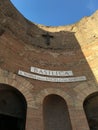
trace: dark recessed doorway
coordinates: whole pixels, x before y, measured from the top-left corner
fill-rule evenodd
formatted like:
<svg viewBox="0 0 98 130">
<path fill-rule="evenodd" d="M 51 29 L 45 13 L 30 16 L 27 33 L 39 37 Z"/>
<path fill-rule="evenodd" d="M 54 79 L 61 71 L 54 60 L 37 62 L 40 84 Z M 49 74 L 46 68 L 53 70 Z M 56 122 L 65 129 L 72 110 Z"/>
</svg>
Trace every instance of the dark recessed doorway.
<svg viewBox="0 0 98 130">
<path fill-rule="evenodd" d="M 0 114 L 0 130 L 22 130 L 20 128 L 20 124 L 19 123 L 21 119 L 16 117 L 6 115 L 2 114 Z"/>
<path fill-rule="evenodd" d="M 96 93 L 94 93 L 88 96 L 84 102 L 84 104 L 83 104 L 87 119 L 90 129 L 91 130 L 98 130 L 98 92 Z"/>
<path fill-rule="evenodd" d="M 69 114 L 66 102 L 65 101 L 62 97 L 58 96 L 59 95 L 51 94 L 53 95 L 49 95 L 45 97 L 43 104 L 43 108 L 44 122 L 44 130 L 72 130 L 71 128 L 71 124 L 69 116 Z"/>
<path fill-rule="evenodd" d="M 8 85 L 2 84 L 0 84 L 0 130 L 25 130 L 26 115 L 26 111 L 27 107 L 26 101 L 23 95 L 16 89 Z"/>
</svg>

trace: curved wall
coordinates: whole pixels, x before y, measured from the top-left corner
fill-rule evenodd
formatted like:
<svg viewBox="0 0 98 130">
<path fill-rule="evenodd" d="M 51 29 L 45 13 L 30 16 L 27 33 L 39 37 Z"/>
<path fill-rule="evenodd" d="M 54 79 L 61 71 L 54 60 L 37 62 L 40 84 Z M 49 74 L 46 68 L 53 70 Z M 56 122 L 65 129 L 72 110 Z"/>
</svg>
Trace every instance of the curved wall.
<svg viewBox="0 0 98 130">
<path fill-rule="evenodd" d="M 12 5 L 9 0 L 1 0 L 0 5 L 0 10 L 1 8 L 0 15 L 0 66 L 1 70 L 0 77 L 0 83 L 6 83 L 15 87 L 21 90 L 26 97 L 28 106 L 27 113 L 27 125 L 26 129 L 29 130 L 34 129 L 34 130 L 38 129 L 43 129 L 43 101 L 46 96 L 50 94 L 57 94 L 63 97 L 68 105 L 69 114 L 71 122 L 72 128 L 73 130 L 77 129 L 82 130 L 89 130 L 89 128 L 85 113 L 83 107 L 83 103 L 86 97 L 94 92 L 98 91 L 98 83 L 97 85 L 98 77 L 98 58 L 97 54 L 98 50 L 98 26 L 97 22 L 98 18 L 98 11 L 91 16 L 83 18 L 80 22 L 68 26 L 54 27 L 46 27 L 42 25 L 36 25 L 32 23 L 23 17 Z M 31 66 L 43 69 L 55 71 L 72 71 L 74 76 L 69 76 L 66 78 L 85 76 L 86 80 L 85 81 L 71 82 L 50 82 L 37 80 L 25 77 L 18 75 L 18 71 L 21 70 L 30 73 L 30 68 Z"/>
</svg>

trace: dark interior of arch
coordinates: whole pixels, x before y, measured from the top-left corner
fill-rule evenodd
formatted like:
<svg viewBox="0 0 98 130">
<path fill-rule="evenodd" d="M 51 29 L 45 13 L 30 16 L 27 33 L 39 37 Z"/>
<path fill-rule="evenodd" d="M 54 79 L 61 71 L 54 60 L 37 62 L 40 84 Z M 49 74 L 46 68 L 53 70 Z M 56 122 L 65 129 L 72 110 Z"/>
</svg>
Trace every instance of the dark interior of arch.
<svg viewBox="0 0 98 130">
<path fill-rule="evenodd" d="M 69 117 L 69 115 L 67 107 L 65 100 L 61 97 L 57 95 L 50 95 L 48 96 L 44 99 L 43 106 L 44 124 L 45 130 L 71 130 L 71 125 Z"/>
<path fill-rule="evenodd" d="M 84 102 L 84 108 L 88 122 L 90 129 L 91 130 L 98 130 L 98 93 L 94 93 L 92 94 L 89 96 L 88 96 Z"/>
<path fill-rule="evenodd" d="M 0 84 L 0 130 L 25 130 L 26 113 L 26 102 L 24 97 L 19 91 L 15 89 L 10 86 L 4 84 Z"/>
</svg>

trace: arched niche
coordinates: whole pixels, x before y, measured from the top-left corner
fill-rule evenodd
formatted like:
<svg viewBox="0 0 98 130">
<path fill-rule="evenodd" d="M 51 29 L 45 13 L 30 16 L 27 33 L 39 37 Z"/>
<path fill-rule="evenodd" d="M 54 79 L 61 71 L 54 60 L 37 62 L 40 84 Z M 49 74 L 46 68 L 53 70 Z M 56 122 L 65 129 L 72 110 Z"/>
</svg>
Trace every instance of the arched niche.
<svg viewBox="0 0 98 130">
<path fill-rule="evenodd" d="M 22 93 L 21 93 L 16 89 L 11 86 L 4 84 L 0 84 L 0 130 L 25 130 L 26 114 L 27 104 L 25 99 Z"/>
<path fill-rule="evenodd" d="M 44 126 L 44 130 L 71 130 L 71 124 L 68 111 L 67 105 L 64 99 L 60 96 L 54 94 L 50 94 L 52 95 L 49 95 L 44 98 L 43 105 L 43 112 Z"/>
<path fill-rule="evenodd" d="M 90 130 L 98 130 L 98 92 L 94 93 L 88 96 L 85 100 L 83 105 L 87 119 L 89 126 Z"/>
</svg>

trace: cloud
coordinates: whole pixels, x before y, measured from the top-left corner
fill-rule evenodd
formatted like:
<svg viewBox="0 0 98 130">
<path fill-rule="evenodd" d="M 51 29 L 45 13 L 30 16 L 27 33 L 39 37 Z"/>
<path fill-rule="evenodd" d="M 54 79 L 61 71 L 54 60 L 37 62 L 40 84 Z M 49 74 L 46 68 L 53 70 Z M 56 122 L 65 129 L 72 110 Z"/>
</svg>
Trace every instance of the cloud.
<svg viewBox="0 0 98 130">
<path fill-rule="evenodd" d="M 98 6 L 98 0 L 89 0 L 87 4 L 87 8 L 91 13 L 95 11 L 97 8 L 98 10 L 97 4 Z"/>
</svg>

